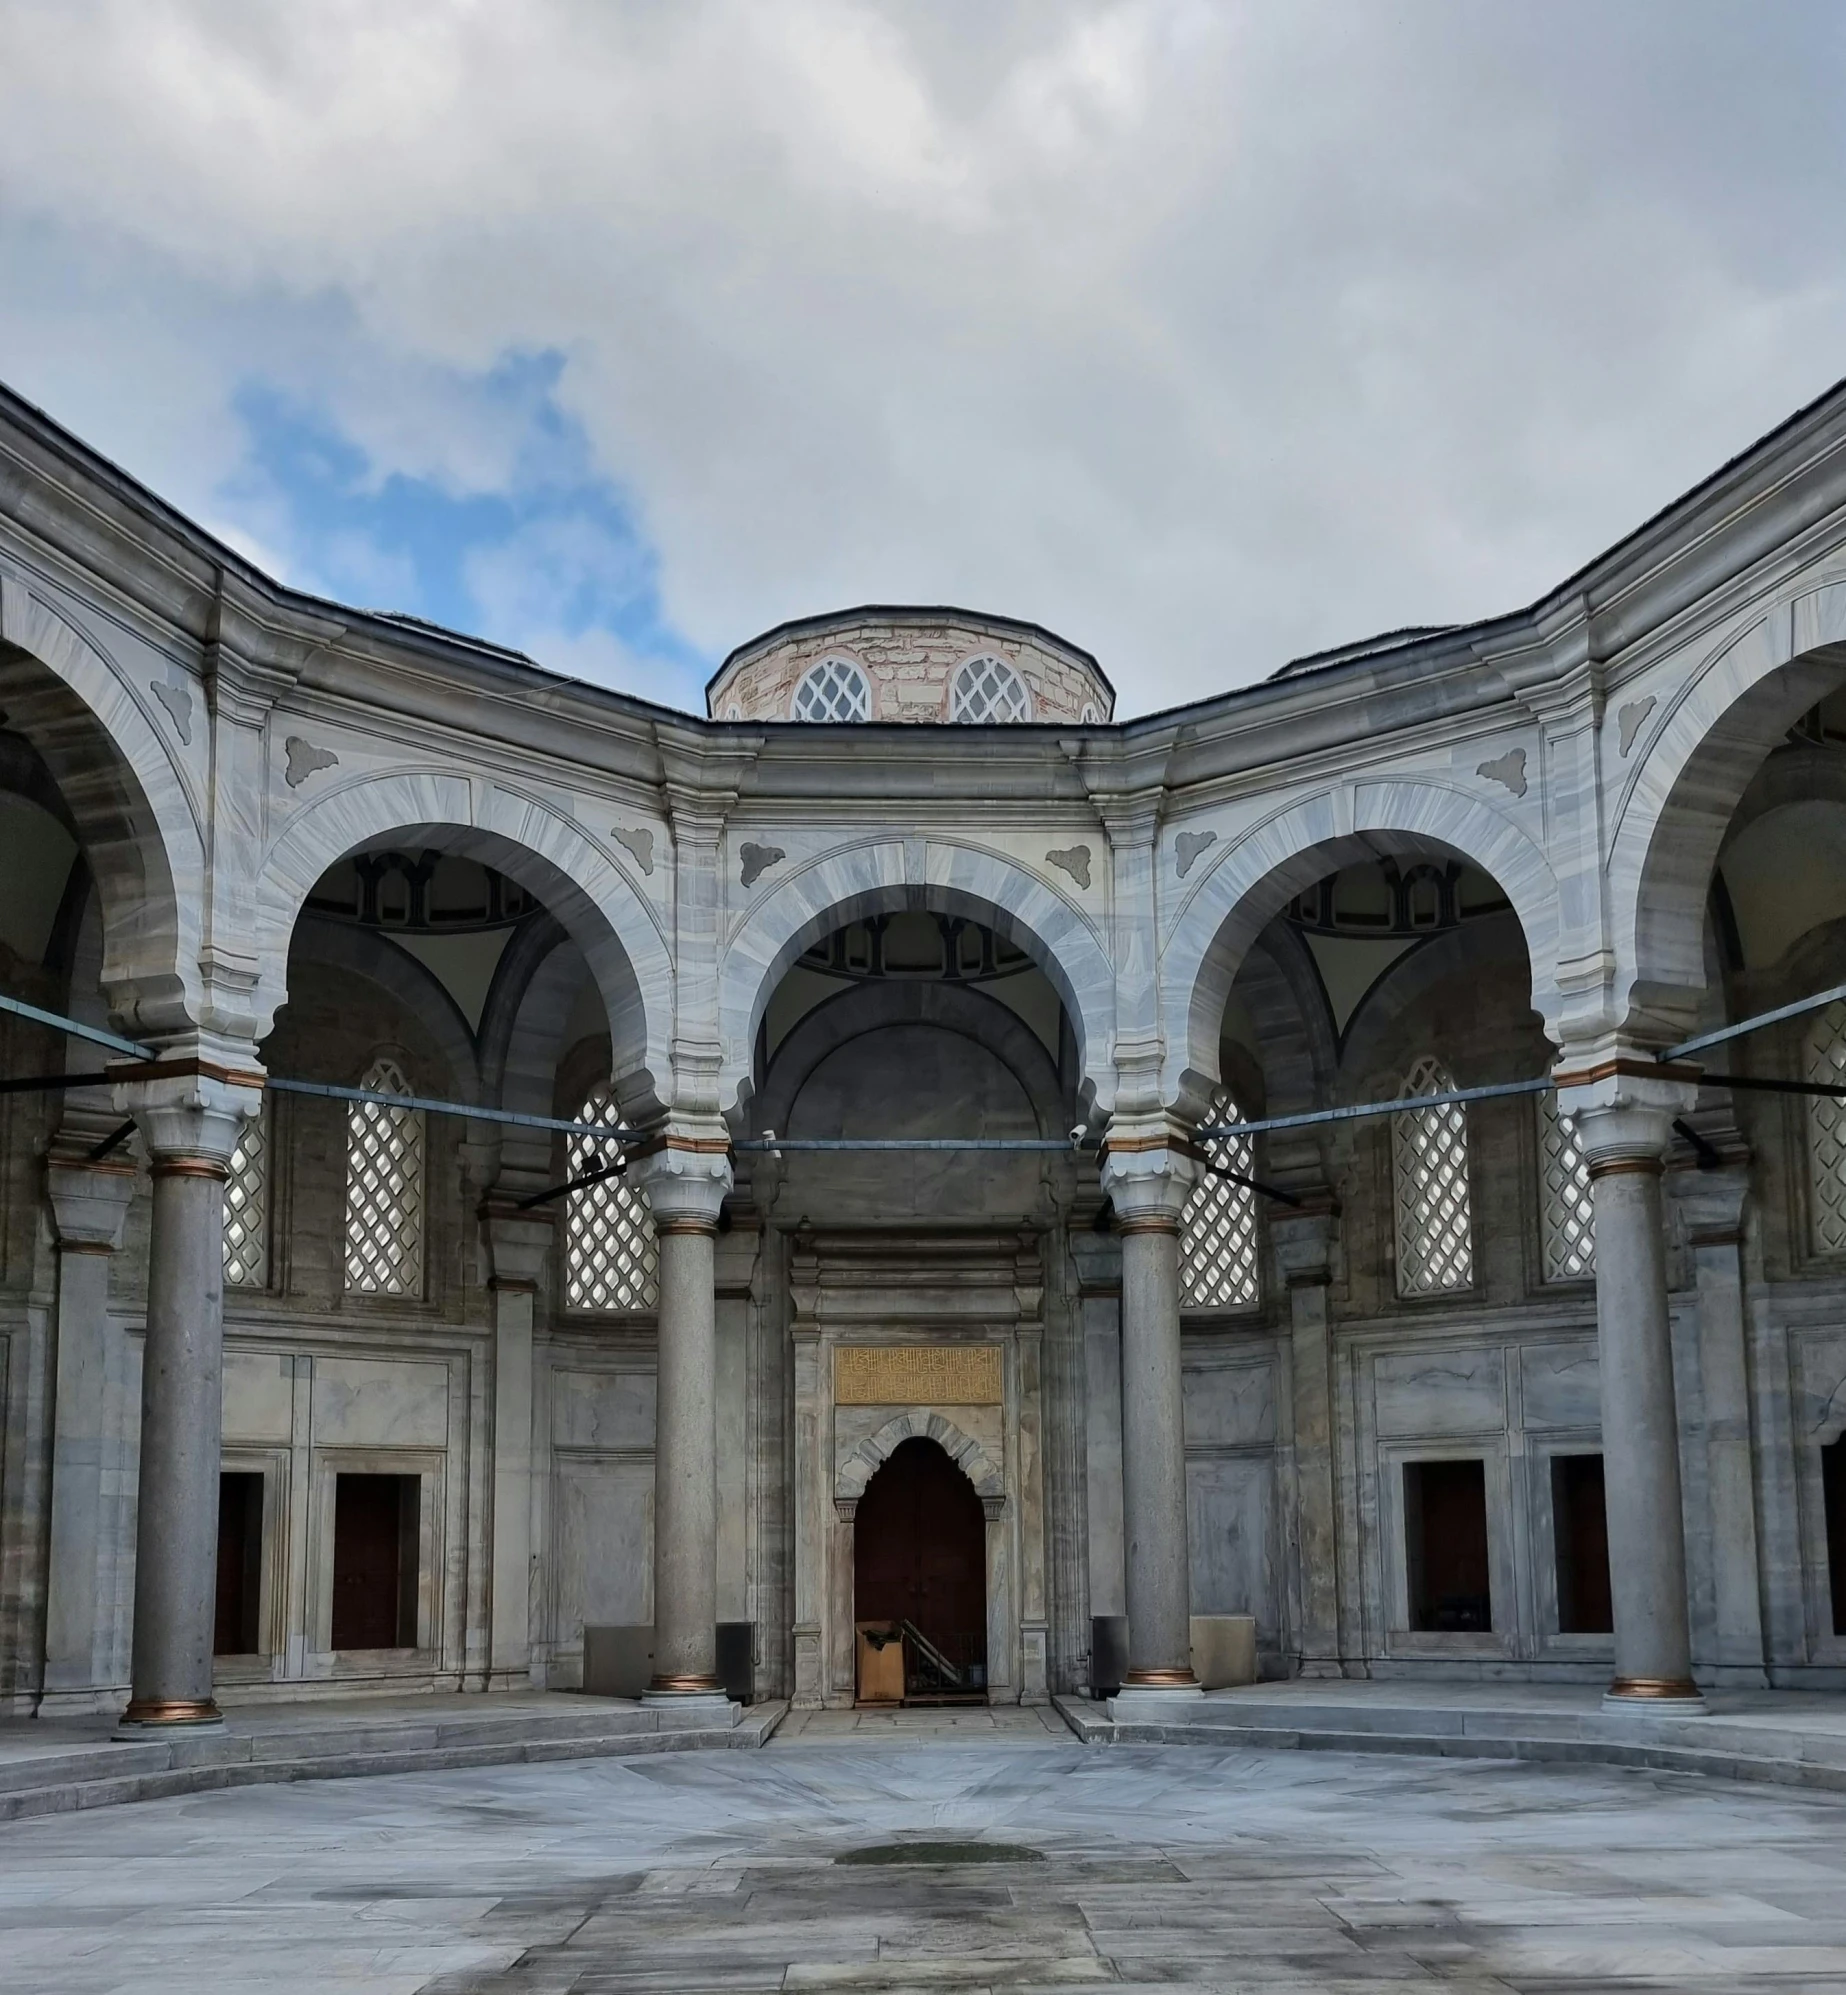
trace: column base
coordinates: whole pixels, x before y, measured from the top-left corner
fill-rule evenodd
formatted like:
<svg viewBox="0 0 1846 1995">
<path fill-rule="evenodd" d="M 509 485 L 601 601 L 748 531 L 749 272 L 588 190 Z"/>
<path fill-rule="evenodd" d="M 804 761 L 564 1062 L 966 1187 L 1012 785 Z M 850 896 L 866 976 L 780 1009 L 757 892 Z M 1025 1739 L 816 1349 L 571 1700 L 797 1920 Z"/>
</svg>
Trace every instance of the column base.
<svg viewBox="0 0 1846 1995">
<path fill-rule="evenodd" d="M 164 1735 L 207 1735 L 225 1732 L 225 1722 L 222 1713 L 213 1700 L 132 1699 L 120 1717 L 112 1735 L 115 1740 L 145 1741 Z"/>
<path fill-rule="evenodd" d="M 642 1706 L 658 1711 L 662 1722 L 676 1729 L 731 1729 L 738 1723 L 742 1707 L 730 1698 L 721 1686 L 714 1683 L 709 1689 L 668 1689 L 650 1686 L 641 1699 Z"/>
<path fill-rule="evenodd" d="M 1182 1722 L 1189 1709 L 1203 1698 L 1203 1689 L 1190 1670 L 1180 1671 L 1145 1672 L 1138 1682 L 1132 1672 L 1115 1695 L 1106 1700 L 1106 1708 L 1112 1723 L 1155 1724 Z"/>
<path fill-rule="evenodd" d="M 1616 1677 L 1604 1695 L 1602 1705 L 1603 1711 L 1674 1716 L 1704 1715 L 1709 1708 L 1698 1686 L 1689 1679 L 1635 1678 Z"/>
</svg>

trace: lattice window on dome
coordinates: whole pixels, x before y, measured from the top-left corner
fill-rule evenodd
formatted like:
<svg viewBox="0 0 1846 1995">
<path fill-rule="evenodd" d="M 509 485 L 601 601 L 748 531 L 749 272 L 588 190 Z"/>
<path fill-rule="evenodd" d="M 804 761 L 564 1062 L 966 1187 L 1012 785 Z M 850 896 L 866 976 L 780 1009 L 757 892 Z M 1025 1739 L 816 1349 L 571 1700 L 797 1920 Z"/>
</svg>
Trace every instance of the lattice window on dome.
<svg viewBox="0 0 1846 1995">
<path fill-rule="evenodd" d="M 425 1217 L 425 1116 L 421 1109 L 354 1102 L 347 1115 L 346 1288 L 354 1292 L 416 1298 L 422 1295 Z M 360 1084 L 366 1091 L 405 1096 L 412 1091 L 400 1066 L 387 1055 L 379 1057 Z"/>
<path fill-rule="evenodd" d="M 796 721 L 831 723 L 864 722 L 870 717 L 870 690 L 865 674 L 855 663 L 840 659 L 829 659 L 809 670 L 797 687 L 791 710 Z"/>
<path fill-rule="evenodd" d="M 658 1297 L 658 1255 L 654 1224 L 644 1195 L 618 1175 L 578 1188 L 568 1196 L 566 1236 L 566 1303 L 570 1309 L 603 1312 L 652 1310 Z M 574 1180 L 616 1161 L 616 1145 L 578 1134 L 567 1139 L 567 1173 Z M 620 1120 L 610 1089 L 599 1085 L 583 1103 L 575 1119 L 586 1124 L 618 1125 Z"/>
<path fill-rule="evenodd" d="M 1014 670 L 998 658 L 980 657 L 965 662 L 956 672 L 951 691 L 951 720 L 958 723 L 977 724 L 1020 722 L 1030 719 L 1030 701 L 1024 682 Z"/>
<path fill-rule="evenodd" d="M 223 1229 L 224 1282 L 227 1286 L 265 1288 L 269 1279 L 269 1157 L 268 1106 L 266 1101 L 259 1114 L 244 1121 L 225 1187 Z"/>
<path fill-rule="evenodd" d="M 1466 1109 L 1464 1104 L 1455 1103 L 1399 1113 L 1392 1117 L 1393 1172 L 1399 1293 L 1409 1298 L 1470 1288 L 1474 1280 Z M 1428 1055 L 1413 1066 L 1402 1090 L 1407 1098 L 1453 1091 L 1454 1082 L 1439 1061 Z"/>
<path fill-rule="evenodd" d="M 1259 1300 L 1257 1198 L 1251 1186 L 1210 1172 L 1202 1175 L 1181 1212 L 1180 1271 L 1183 1304 L 1197 1308 L 1240 1308 L 1253 1306 Z M 1228 1136 L 1201 1140 L 1211 1164 L 1247 1179 L 1254 1171 L 1254 1140 L 1248 1137 Z M 1244 1120 L 1229 1092 L 1221 1090 L 1212 1099 L 1206 1126 L 1223 1127 Z"/>
<path fill-rule="evenodd" d="M 1846 1253 L 1846 1098 L 1808 1097 L 1809 1158 L 1814 1249 L 1823 1254 Z M 1811 1083 L 1846 1088 L 1846 1001 L 1836 1001 L 1822 1012 L 1809 1030 L 1805 1046 L 1807 1077 Z"/>
<path fill-rule="evenodd" d="M 1555 1094 L 1548 1092 L 1535 1096 L 1538 1154 L 1540 1167 L 1543 1274 L 1547 1281 L 1577 1280 L 1592 1276 L 1595 1266 L 1593 1203 L 1588 1166 L 1576 1139 L 1573 1121 L 1560 1113 Z"/>
</svg>

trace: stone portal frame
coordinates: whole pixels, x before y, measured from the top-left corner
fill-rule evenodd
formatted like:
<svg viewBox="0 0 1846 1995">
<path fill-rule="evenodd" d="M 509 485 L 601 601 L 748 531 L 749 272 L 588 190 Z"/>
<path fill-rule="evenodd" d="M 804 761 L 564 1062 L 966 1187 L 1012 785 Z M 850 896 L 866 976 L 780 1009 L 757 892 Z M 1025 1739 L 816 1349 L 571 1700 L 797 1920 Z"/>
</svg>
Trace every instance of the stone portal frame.
<svg viewBox="0 0 1846 1995">
<path fill-rule="evenodd" d="M 149 698 L 98 647 L 11 575 L 0 574 L 0 706 L 8 726 L 28 739 L 49 768 L 72 818 L 102 906 L 102 986 L 114 1013 L 140 1032 L 171 1032 L 200 1021 L 204 1004 L 199 964 L 206 875 L 202 826 L 204 808 L 197 781 L 162 735 Z M 202 742 L 209 730 L 209 716 L 195 686 L 160 662 L 156 680 Z"/>
<path fill-rule="evenodd" d="M 262 858 L 258 891 L 260 942 L 259 1030 L 265 1030 L 286 995 L 286 967 L 291 931 L 315 883 L 333 862 L 367 846 L 400 842 L 436 847 L 479 859 L 517 879 L 540 899 L 582 950 L 609 1015 L 615 1075 L 626 1112 L 641 1116 L 665 1101 L 671 1091 L 670 1039 L 674 990 L 673 960 L 659 917 L 616 860 L 578 825 L 540 801 L 493 784 L 433 769 L 357 779 L 334 789 L 289 819 Z"/>
<path fill-rule="evenodd" d="M 841 848 L 813 861 L 757 898 L 733 928 L 721 954 L 719 1012 L 724 1061 L 720 1097 L 728 1109 L 748 1099 L 757 1029 L 780 978 L 812 944 L 841 926 L 881 914 L 913 910 L 963 916 L 991 926 L 1033 958 L 1057 990 L 1076 1037 L 1082 1085 L 1106 1105 L 1113 1091 L 1106 1077 L 1115 1041 L 1115 977 L 1101 934 L 1086 914 L 1047 880 L 997 853 L 935 839 L 885 839 Z"/>
<path fill-rule="evenodd" d="M 1532 1003 L 1555 1040 L 1562 1003 L 1557 979 L 1561 913 L 1557 880 L 1540 846 L 1504 813 L 1446 784 L 1425 780 L 1380 780 L 1347 785 L 1304 799 L 1230 838 L 1185 898 L 1163 947 L 1161 978 L 1166 1050 L 1162 1096 L 1201 1114 L 1219 1080 L 1219 1044 L 1225 1005 L 1242 962 L 1262 931 L 1291 898 L 1331 870 L 1393 852 L 1458 858 L 1489 873 L 1505 892 L 1520 921 L 1531 969 Z"/>
<path fill-rule="evenodd" d="M 1711 877 L 1726 831 L 1768 753 L 1806 709 L 1846 683 L 1846 578 L 1816 583 L 1812 578 L 1699 660 L 1689 662 L 1680 654 L 1611 694 L 1604 724 L 1605 781 L 1611 783 L 1609 856 L 1610 940 L 1617 966 L 1616 1023 L 1663 1001 L 1671 1008 L 1670 1028 L 1696 1017 L 1706 983 L 1702 935 Z"/>
</svg>

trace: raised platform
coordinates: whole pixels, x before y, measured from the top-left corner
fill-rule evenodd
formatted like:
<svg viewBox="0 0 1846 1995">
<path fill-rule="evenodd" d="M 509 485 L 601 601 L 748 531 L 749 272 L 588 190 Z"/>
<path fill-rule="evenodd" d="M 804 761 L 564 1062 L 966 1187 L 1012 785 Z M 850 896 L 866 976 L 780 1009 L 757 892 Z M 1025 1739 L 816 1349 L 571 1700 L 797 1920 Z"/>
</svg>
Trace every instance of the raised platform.
<svg viewBox="0 0 1846 1995">
<path fill-rule="evenodd" d="M 227 1712 L 224 1732 L 129 1742 L 114 1741 L 112 1719 L 0 1720 L 0 1821 L 233 1786 L 542 1761 L 708 1749 L 754 1749 L 767 1742 L 787 1708 L 779 1702 L 745 1707 L 732 1728 L 714 1727 L 639 1703 L 563 1691 L 465 1695 L 446 1694 L 243 1705 Z"/>
<path fill-rule="evenodd" d="M 1708 1716 L 1668 1716 L 1644 1711 L 1605 1711 L 1599 1690 L 1574 1686 L 1422 1682 L 1290 1681 L 1215 1692 L 1187 1701 L 1166 1724 L 1113 1723 L 1104 1704 L 1066 1695 L 1053 1701 L 1078 1737 L 1093 1744 L 1188 1744 L 1234 1749 L 1342 1751 L 1635 1766 L 1846 1792 L 1846 1695 L 1795 1691 L 1710 1691 Z"/>
</svg>

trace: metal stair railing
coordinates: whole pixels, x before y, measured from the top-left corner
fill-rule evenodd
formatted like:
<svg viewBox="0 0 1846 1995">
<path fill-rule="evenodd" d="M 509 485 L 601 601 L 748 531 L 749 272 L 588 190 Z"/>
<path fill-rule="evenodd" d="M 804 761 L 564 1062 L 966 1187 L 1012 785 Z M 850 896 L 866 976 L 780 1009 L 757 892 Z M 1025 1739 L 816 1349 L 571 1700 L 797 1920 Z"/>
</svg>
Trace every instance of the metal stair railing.
<svg viewBox="0 0 1846 1995">
<path fill-rule="evenodd" d="M 963 1687 L 963 1672 L 947 1659 L 935 1645 L 908 1618 L 899 1621 L 900 1631 L 934 1672 L 948 1685 L 958 1689 Z"/>
</svg>

